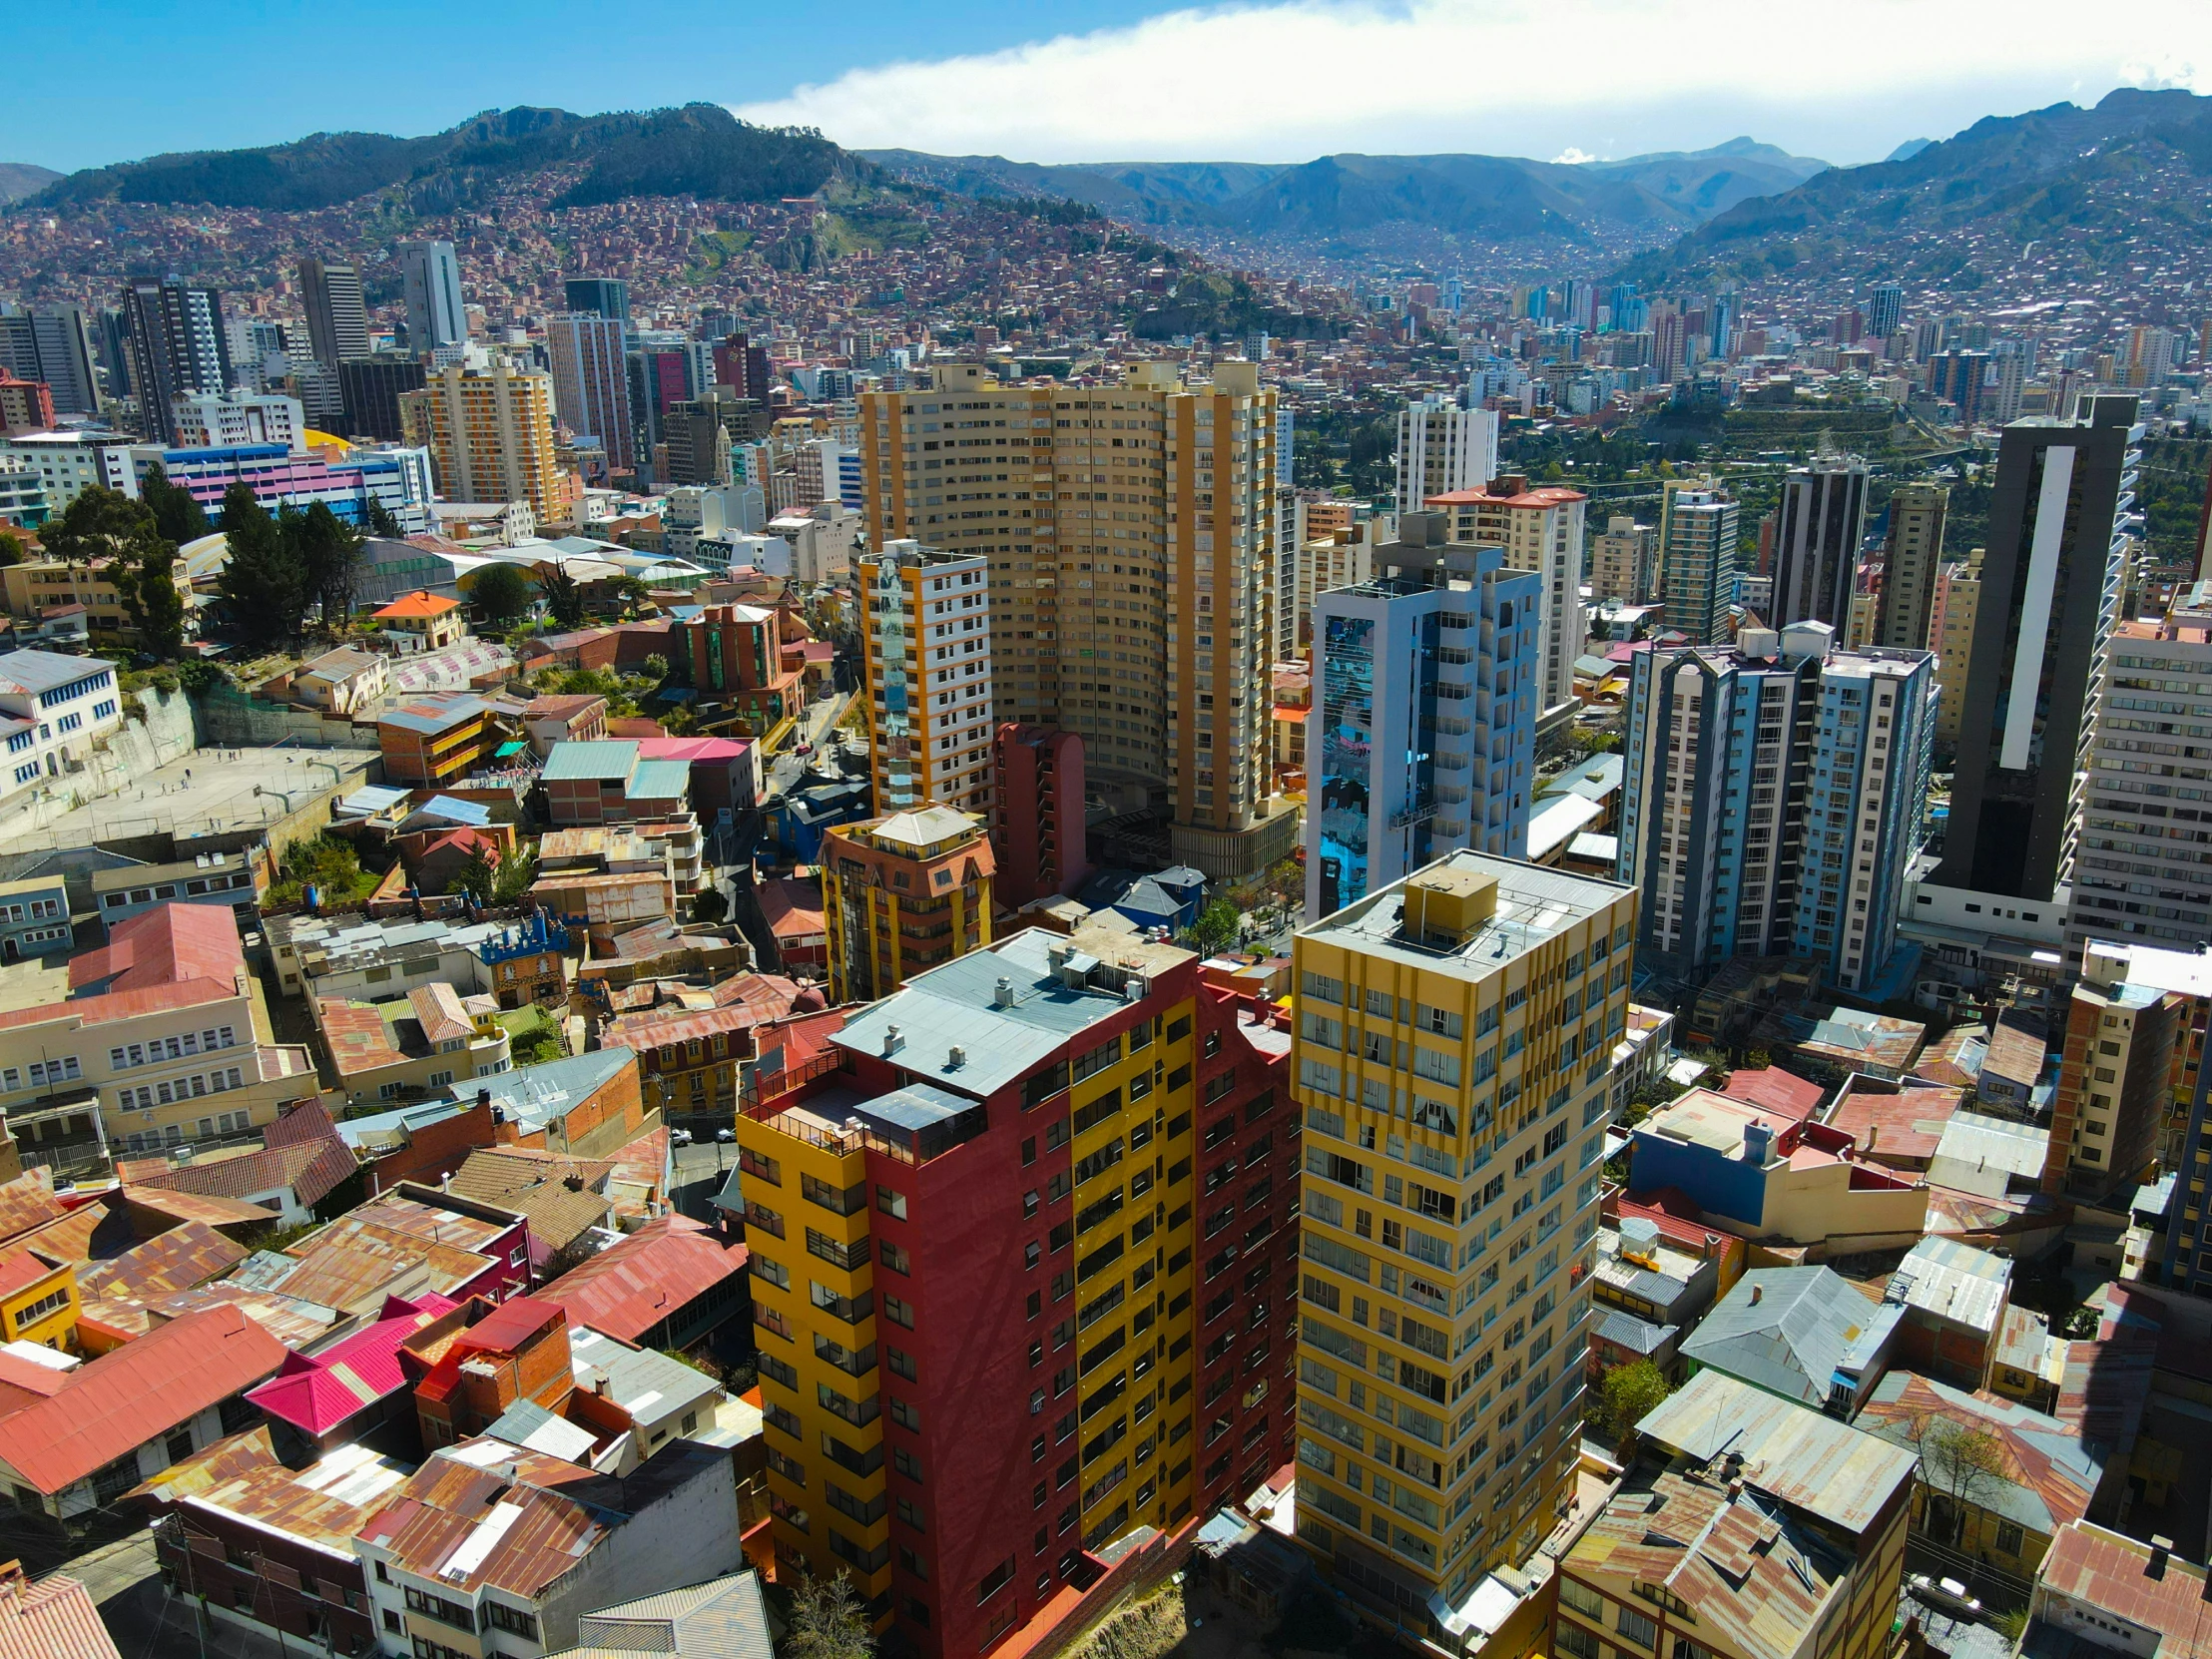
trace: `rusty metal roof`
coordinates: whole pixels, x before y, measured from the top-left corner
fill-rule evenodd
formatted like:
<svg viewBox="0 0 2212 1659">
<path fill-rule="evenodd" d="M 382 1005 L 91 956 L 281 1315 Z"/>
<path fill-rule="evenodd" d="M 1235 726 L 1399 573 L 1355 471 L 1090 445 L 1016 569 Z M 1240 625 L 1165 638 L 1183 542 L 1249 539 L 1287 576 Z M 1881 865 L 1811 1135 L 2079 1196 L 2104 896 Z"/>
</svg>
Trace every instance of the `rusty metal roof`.
<svg viewBox="0 0 2212 1659">
<path fill-rule="evenodd" d="M 2133 1625 L 2155 1638 L 2158 1659 L 2212 1659 L 2212 1601 L 2207 1598 L 2206 1570 L 2169 1555 L 2155 1577 L 2150 1573 L 2151 1553 L 2146 1544 L 2081 1520 L 2060 1529 L 2040 1568 L 2041 1584 L 2049 1591 Z"/>
<path fill-rule="evenodd" d="M 189 1221 L 112 1259 L 95 1264 L 78 1276 L 83 1296 L 137 1300 L 191 1288 L 225 1274 L 247 1256 L 245 1247 L 200 1221 Z"/>
</svg>

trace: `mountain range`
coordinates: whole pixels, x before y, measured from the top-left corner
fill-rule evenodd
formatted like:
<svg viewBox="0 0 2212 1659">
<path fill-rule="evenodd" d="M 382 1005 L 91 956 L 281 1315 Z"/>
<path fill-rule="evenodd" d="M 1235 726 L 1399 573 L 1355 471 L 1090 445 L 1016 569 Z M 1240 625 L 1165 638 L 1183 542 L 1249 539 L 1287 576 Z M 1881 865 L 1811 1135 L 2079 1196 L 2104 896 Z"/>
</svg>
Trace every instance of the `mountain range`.
<svg viewBox="0 0 2212 1659">
<path fill-rule="evenodd" d="M 1202 228 L 1276 240 L 1357 239 L 1380 228 L 1404 224 L 1496 242 L 1549 237 L 1573 242 L 1623 234 L 1645 241 L 1689 229 L 1747 199 L 1789 190 L 1829 167 L 1744 137 L 1710 149 L 1577 164 L 1477 155 L 1376 156 L 1341 153 L 1294 165 L 1204 162 L 1039 165 L 992 156 L 946 157 L 902 150 L 861 152 L 894 176 L 973 198 L 1049 195 L 1077 200 L 1125 222 L 1165 229 Z"/>
<path fill-rule="evenodd" d="M 55 171 L 32 164 L 14 163 L 0 163 L 0 205 L 33 195 L 65 176 Z"/>
</svg>

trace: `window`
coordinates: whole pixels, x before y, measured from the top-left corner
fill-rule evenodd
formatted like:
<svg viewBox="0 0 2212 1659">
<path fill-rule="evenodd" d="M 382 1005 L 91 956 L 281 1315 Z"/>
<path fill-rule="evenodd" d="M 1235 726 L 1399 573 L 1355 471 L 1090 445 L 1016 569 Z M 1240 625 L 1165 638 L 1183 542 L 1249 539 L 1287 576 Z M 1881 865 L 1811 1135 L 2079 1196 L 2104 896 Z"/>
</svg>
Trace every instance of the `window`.
<svg viewBox="0 0 2212 1659">
<path fill-rule="evenodd" d="M 985 1603 L 1011 1580 L 1014 1572 L 1014 1560 L 1009 1558 L 983 1577 L 979 1583 L 976 1598 L 977 1605 Z"/>
<path fill-rule="evenodd" d="M 1649 1648 L 1653 1646 L 1656 1636 L 1656 1625 L 1650 1618 L 1624 1605 L 1617 1609 L 1616 1629 L 1622 1638 L 1642 1647 Z"/>
<path fill-rule="evenodd" d="M 2023 1542 L 2022 1528 L 2016 1524 L 2008 1522 L 1999 1522 L 1996 1528 L 1995 1546 L 2000 1553 L 2016 1557 L 2021 1554 Z"/>
<path fill-rule="evenodd" d="M 1599 1659 L 1599 1643 L 1590 1631 L 1561 1619 L 1556 1625 L 1556 1646 L 1559 1653 L 1570 1656 L 1570 1659 Z"/>
<path fill-rule="evenodd" d="M 533 1615 L 504 1605 L 496 1601 L 485 1601 L 484 1610 L 486 1627 L 510 1632 L 532 1642 L 540 1640 L 538 1622 Z"/>
</svg>

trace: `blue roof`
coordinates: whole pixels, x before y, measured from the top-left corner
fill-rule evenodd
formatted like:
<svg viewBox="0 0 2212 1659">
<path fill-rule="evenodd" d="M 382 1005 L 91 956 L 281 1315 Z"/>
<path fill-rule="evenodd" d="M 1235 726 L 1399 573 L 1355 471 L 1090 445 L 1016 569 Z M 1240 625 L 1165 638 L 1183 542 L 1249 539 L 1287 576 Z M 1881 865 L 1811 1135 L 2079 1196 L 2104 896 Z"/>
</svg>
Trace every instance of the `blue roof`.
<svg viewBox="0 0 2212 1659">
<path fill-rule="evenodd" d="M 604 740 L 592 742 L 566 741 L 554 744 L 541 776 L 544 782 L 586 780 L 627 782 L 638 764 L 639 746 L 635 741 Z"/>
<path fill-rule="evenodd" d="M 478 803 L 466 802 L 440 793 L 424 803 L 409 818 L 431 815 L 465 827 L 487 827 L 491 822 L 490 808 Z"/>
<path fill-rule="evenodd" d="M 407 789 L 379 786 L 364 786 L 342 799 L 338 805 L 340 810 L 362 816 L 372 816 L 405 801 L 410 793 Z"/>
<path fill-rule="evenodd" d="M 682 797 L 688 792 L 690 769 L 686 762 L 669 759 L 640 760 L 631 776 L 626 793 L 630 798 L 640 800 L 657 800 Z"/>
</svg>

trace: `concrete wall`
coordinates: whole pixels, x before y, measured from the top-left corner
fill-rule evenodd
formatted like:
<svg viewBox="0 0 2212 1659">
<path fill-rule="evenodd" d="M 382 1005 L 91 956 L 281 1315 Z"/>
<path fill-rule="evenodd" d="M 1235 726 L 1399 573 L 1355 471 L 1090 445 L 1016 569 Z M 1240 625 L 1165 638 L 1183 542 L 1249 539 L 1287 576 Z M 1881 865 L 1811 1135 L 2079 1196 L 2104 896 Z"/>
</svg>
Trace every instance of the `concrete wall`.
<svg viewBox="0 0 2212 1659">
<path fill-rule="evenodd" d="M 541 1639 L 548 1653 L 574 1646 L 580 1615 L 619 1602 L 704 1582 L 734 1571 L 744 1564 L 734 1465 L 726 1454 L 700 1458 L 700 1472 L 614 1529 L 542 1603 Z"/>
</svg>

